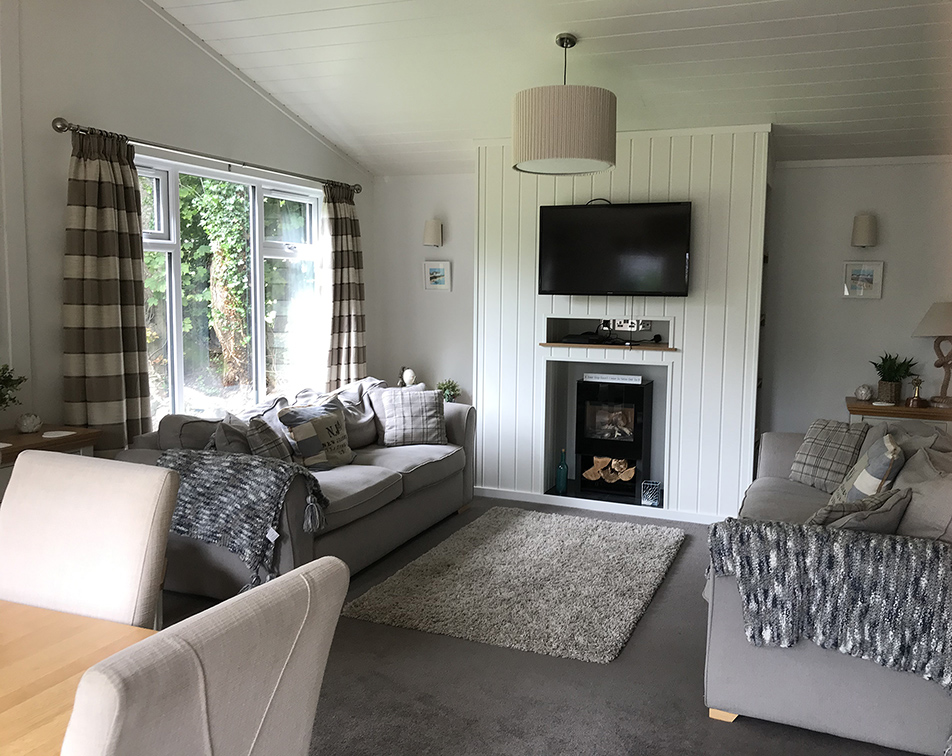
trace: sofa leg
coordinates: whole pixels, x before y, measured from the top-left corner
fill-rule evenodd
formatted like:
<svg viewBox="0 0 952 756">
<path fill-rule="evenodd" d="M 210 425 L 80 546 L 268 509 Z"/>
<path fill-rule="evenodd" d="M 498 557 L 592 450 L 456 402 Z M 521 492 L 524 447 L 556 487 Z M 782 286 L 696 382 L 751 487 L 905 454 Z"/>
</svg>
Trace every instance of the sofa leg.
<svg viewBox="0 0 952 756">
<path fill-rule="evenodd" d="M 713 708 L 709 708 L 709 717 L 713 719 L 730 723 L 734 721 L 739 715 Z"/>
<path fill-rule="evenodd" d="M 468 503 L 466 504 L 465 504 L 457 510 L 457 514 L 462 514 L 466 512 L 466 511 L 470 509 L 470 504 Z"/>
</svg>

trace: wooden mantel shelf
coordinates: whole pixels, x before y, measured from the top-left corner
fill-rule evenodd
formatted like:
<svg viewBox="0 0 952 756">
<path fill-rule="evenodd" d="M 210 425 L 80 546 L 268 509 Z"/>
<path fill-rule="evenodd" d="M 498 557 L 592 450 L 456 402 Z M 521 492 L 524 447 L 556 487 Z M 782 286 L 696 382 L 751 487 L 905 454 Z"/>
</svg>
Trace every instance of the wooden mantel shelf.
<svg viewBox="0 0 952 756">
<path fill-rule="evenodd" d="M 861 401 L 848 395 L 845 399 L 849 415 L 873 417 L 882 417 L 952 422 L 952 409 L 942 408 L 909 408 L 903 404 L 887 406 L 877 406 L 869 401 Z"/>
<path fill-rule="evenodd" d="M 679 350 L 663 343 L 631 344 L 633 345 L 615 344 L 581 343 L 543 342 L 538 346 L 550 348 L 572 348 L 595 349 L 616 349 L 632 351 L 657 351 L 676 352 Z"/>
</svg>

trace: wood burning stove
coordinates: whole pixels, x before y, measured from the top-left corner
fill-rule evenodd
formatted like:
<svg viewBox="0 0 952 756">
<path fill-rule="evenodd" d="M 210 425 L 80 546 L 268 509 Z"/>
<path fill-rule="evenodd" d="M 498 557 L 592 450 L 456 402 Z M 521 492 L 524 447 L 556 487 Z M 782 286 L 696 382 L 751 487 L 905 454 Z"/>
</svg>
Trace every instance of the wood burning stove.
<svg viewBox="0 0 952 756">
<path fill-rule="evenodd" d="M 640 503 L 640 489 L 642 481 L 650 477 L 650 457 L 652 386 L 650 381 L 640 384 L 597 382 L 580 380 L 577 385 L 576 460 L 575 493 L 581 497 L 600 498 L 628 503 Z"/>
</svg>

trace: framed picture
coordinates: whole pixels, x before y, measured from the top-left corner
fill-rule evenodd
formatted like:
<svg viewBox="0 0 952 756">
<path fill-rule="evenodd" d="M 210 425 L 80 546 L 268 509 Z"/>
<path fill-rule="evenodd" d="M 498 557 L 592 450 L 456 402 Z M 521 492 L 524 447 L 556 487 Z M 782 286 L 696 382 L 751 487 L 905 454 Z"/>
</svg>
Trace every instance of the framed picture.
<svg viewBox="0 0 952 756">
<path fill-rule="evenodd" d="M 884 264 L 882 261 L 847 261 L 844 266 L 843 297 L 850 298 L 880 299 L 882 295 L 882 284 Z"/>
<path fill-rule="evenodd" d="M 424 264 L 424 273 L 425 289 L 449 291 L 451 288 L 451 280 L 450 265 L 449 261 L 426 261 Z"/>
</svg>

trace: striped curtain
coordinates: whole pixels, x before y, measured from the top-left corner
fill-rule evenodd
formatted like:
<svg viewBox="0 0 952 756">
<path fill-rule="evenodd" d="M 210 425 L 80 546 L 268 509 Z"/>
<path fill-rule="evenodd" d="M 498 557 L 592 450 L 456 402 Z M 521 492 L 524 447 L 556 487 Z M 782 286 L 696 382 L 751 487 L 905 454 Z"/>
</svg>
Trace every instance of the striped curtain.
<svg viewBox="0 0 952 756">
<path fill-rule="evenodd" d="M 333 314 L 327 385 L 327 390 L 331 391 L 345 384 L 367 377 L 366 359 L 363 270 L 359 223 L 355 211 L 353 188 L 329 183 L 324 189 L 324 224 L 332 244 L 333 290 Z"/>
<path fill-rule="evenodd" d="M 135 436 L 152 430 L 146 345 L 143 256 L 138 175 L 134 165 L 134 149 L 123 136 L 92 131 L 72 134 L 72 154 L 69 170 L 63 312 L 65 339 L 65 417 L 68 424 L 102 429 L 95 451 L 102 456 L 113 456 Z"/>
</svg>

